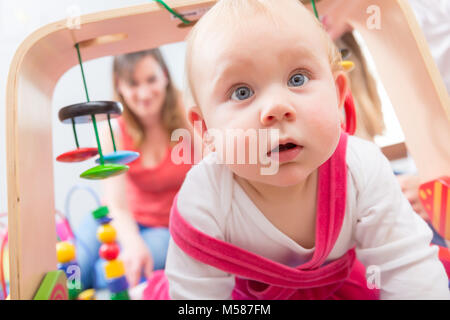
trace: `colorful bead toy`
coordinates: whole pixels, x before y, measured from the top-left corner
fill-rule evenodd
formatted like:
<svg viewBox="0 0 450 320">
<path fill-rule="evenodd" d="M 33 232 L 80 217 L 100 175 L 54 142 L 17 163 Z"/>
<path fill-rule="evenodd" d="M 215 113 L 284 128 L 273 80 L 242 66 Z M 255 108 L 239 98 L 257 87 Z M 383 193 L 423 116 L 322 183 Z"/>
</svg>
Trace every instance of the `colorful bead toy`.
<svg viewBox="0 0 450 320">
<path fill-rule="evenodd" d="M 79 300 L 96 300 L 95 295 L 95 290 L 93 289 L 87 289 L 79 294 L 78 299 Z"/>
<path fill-rule="evenodd" d="M 109 280 L 107 280 L 107 286 L 111 293 L 118 293 L 120 292 L 128 289 L 128 284 L 127 280 L 125 276 L 120 276 L 122 277 L 117 277 L 113 279 Z"/>
<path fill-rule="evenodd" d="M 63 241 L 57 243 L 56 247 L 58 264 L 58 270 L 63 271 L 67 278 L 70 279 L 73 274 L 80 271 L 80 267 L 75 259 L 76 257 L 76 253 L 75 246 L 71 243 L 67 241 Z M 80 280 L 76 278 L 71 281 L 67 281 L 68 298 L 71 300 L 77 299 L 78 296 L 81 291 L 81 283 L 76 282 Z"/>
<path fill-rule="evenodd" d="M 105 243 L 110 243 L 115 241 L 116 237 L 116 232 L 114 226 L 113 228 L 110 224 L 106 224 L 98 227 L 97 233 L 97 237 L 100 242 Z"/>
<path fill-rule="evenodd" d="M 57 243 L 56 247 L 57 255 L 57 259 L 59 263 L 66 263 L 75 259 L 75 246 L 69 242 L 65 241 Z"/>
<path fill-rule="evenodd" d="M 125 270 L 123 262 L 117 259 L 120 252 L 120 246 L 115 242 L 116 238 L 116 232 L 109 222 L 112 220 L 108 215 L 109 211 L 105 205 L 92 212 L 93 216 L 100 224 L 97 231 L 97 237 L 102 244 L 100 247 L 99 252 L 100 257 L 105 260 L 104 267 L 105 277 L 107 280 L 111 300 L 129 300 L 130 298 L 128 292 L 129 285 L 125 276 Z"/>
<path fill-rule="evenodd" d="M 106 243 L 102 244 L 99 250 L 99 253 L 100 257 L 106 260 L 113 260 L 117 258 L 119 254 L 120 250 L 119 245 L 118 247 L 117 243 L 113 242 L 114 243 Z"/>
<path fill-rule="evenodd" d="M 105 272 L 105 278 L 108 279 L 112 279 L 114 278 L 123 276 L 125 273 L 123 262 L 119 260 L 113 260 L 106 262 L 104 266 Z"/>
</svg>

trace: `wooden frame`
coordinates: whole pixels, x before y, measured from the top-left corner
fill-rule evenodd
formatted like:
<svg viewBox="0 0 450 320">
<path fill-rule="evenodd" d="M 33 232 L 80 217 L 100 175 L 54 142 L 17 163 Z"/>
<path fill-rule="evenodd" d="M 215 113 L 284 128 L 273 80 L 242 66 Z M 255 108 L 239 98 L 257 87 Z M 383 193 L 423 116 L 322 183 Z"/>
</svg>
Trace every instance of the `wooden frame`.
<svg viewBox="0 0 450 320">
<path fill-rule="evenodd" d="M 7 118 L 7 145 L 9 232 L 11 283 L 11 299 L 32 299 L 45 273 L 56 268 L 54 205 L 51 100 L 56 83 L 67 70 L 78 63 L 74 47 L 75 42 L 82 42 L 83 60 L 141 50 L 183 40 L 190 28 L 179 28 L 179 19 L 174 19 L 166 10 L 156 3 L 141 5 L 82 16 L 80 22 L 81 28 L 70 30 L 63 21 L 50 24 L 38 30 L 27 38 L 18 49 L 11 63 L 8 79 L 6 100 Z M 342 17 L 362 34 L 374 58 L 385 86 L 395 108 L 406 137 L 406 143 L 424 181 L 450 174 L 450 154 L 449 99 L 442 80 L 427 48 L 425 39 L 406 0 L 358 0 L 347 3 Z M 216 1 L 198 0 L 166 0 L 167 4 L 179 12 L 196 11 L 203 12 Z M 377 4 L 383 12 L 383 29 L 374 31 L 366 28 L 366 7 Z M 319 12 L 323 6 L 331 5 L 339 0 L 323 0 L 318 3 Z"/>
</svg>

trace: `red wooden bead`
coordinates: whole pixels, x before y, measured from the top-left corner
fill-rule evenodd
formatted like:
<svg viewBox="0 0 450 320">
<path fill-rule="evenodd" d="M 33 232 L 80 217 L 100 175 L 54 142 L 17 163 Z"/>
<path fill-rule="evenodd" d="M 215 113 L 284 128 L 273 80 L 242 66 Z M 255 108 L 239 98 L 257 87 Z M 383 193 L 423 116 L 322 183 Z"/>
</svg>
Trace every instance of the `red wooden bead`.
<svg viewBox="0 0 450 320">
<path fill-rule="evenodd" d="M 110 243 L 106 243 L 102 244 L 99 250 L 99 253 L 100 257 L 108 261 L 116 259 L 118 257 L 120 250 L 119 246 L 114 242 Z"/>
</svg>

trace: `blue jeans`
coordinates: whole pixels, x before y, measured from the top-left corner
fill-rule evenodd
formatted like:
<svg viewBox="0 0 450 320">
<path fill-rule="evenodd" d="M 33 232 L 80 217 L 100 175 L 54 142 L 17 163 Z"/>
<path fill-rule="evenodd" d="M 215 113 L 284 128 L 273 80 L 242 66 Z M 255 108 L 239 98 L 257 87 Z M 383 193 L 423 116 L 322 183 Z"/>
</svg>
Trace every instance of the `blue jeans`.
<svg viewBox="0 0 450 320">
<path fill-rule="evenodd" d="M 99 225 L 90 213 L 83 220 L 80 225 L 75 231 L 76 241 L 75 240 L 76 252 L 76 258 L 81 270 L 81 280 L 83 289 L 92 288 L 100 289 L 101 288 L 106 288 L 107 284 L 104 274 L 104 270 L 103 265 L 106 261 L 99 257 L 99 249 L 101 244 L 98 240 L 96 236 L 97 229 Z M 164 269 L 170 235 L 168 228 L 162 227 L 146 227 L 138 224 L 140 234 L 151 253 L 154 264 L 154 270 Z M 146 280 L 142 277 L 142 281 Z"/>
<path fill-rule="evenodd" d="M 442 247 L 447 247 L 445 240 L 440 236 L 431 224 L 432 223 L 428 223 L 428 224 L 430 228 L 433 232 L 433 237 L 431 242 L 434 244 L 438 245 Z"/>
</svg>

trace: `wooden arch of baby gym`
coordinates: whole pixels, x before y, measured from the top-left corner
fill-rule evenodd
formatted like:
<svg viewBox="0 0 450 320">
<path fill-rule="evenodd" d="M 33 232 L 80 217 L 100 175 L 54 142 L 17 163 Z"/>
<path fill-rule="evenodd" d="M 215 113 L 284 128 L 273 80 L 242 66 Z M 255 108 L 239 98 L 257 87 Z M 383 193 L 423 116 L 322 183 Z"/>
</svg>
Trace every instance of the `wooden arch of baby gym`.
<svg viewBox="0 0 450 320">
<path fill-rule="evenodd" d="M 181 21 L 174 18 L 160 4 L 151 3 L 81 16 L 79 29 L 69 29 L 65 21 L 53 23 L 41 28 L 29 36 L 18 49 L 11 64 L 8 78 L 6 106 L 7 110 L 7 144 L 8 192 L 11 293 L 11 299 L 29 299 L 33 297 L 45 273 L 56 268 L 54 205 L 54 197 L 52 137 L 52 96 L 56 83 L 65 72 L 78 63 L 73 44 L 80 41 L 83 59 L 87 60 L 141 50 L 183 40 L 190 28 L 180 28 Z M 441 78 L 431 56 L 424 37 L 406 0 L 361 0 L 346 2 L 342 17 L 362 35 L 376 63 L 377 69 L 392 102 L 404 132 L 407 146 L 416 163 L 423 181 L 427 181 L 450 173 L 450 153 L 449 98 Z M 207 0 L 168 0 L 166 4 L 181 13 L 190 12 L 200 15 L 216 2 Z M 374 5 L 380 7 L 382 29 L 370 30 L 367 26 L 367 8 Z M 318 4 L 319 13 L 328 6 L 343 5 L 341 0 L 320 0 Z M 189 15 L 189 19 L 199 18 Z"/>
</svg>

